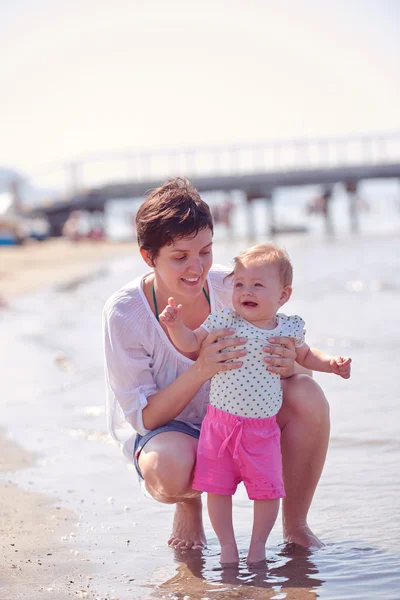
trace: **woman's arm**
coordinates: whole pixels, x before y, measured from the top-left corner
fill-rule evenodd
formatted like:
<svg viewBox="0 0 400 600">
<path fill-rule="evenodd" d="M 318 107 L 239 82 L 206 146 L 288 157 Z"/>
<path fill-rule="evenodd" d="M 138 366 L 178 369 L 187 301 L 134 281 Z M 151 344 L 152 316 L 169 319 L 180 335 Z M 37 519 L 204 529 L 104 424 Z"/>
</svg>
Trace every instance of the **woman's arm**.
<svg viewBox="0 0 400 600">
<path fill-rule="evenodd" d="M 151 353 L 145 349 L 142 338 L 149 334 L 141 325 L 143 319 L 138 318 L 140 305 L 133 303 L 126 303 L 130 311 L 122 311 L 125 305 L 119 306 L 112 299 L 106 304 L 103 315 L 103 325 L 105 368 L 107 395 L 107 414 L 110 433 L 113 437 L 122 441 L 124 425 L 128 423 L 134 430 L 143 435 L 147 432 L 142 423 L 142 409 L 147 403 L 147 397 L 156 392 L 157 388 L 153 374 Z"/>
<path fill-rule="evenodd" d="M 173 383 L 151 395 L 147 399 L 148 404 L 143 410 L 142 415 L 144 427 L 151 430 L 161 426 L 178 416 L 189 403 L 199 390 L 203 384 L 219 371 L 224 371 L 239 368 L 243 363 L 239 361 L 227 362 L 235 359 L 239 359 L 246 354 L 246 350 L 236 346 L 246 343 L 245 338 L 237 339 L 218 339 L 227 335 L 232 334 L 232 330 L 225 329 L 216 331 L 208 335 L 203 344 L 198 358 L 190 368 L 179 376 Z M 234 349 L 224 352 L 220 351 L 228 348 Z"/>
<path fill-rule="evenodd" d="M 187 371 L 178 376 L 174 382 L 147 398 L 148 405 L 143 408 L 142 415 L 143 423 L 146 429 L 151 430 L 155 429 L 167 423 L 179 415 L 197 393 L 206 380 L 198 372 L 197 374 L 192 365 Z"/>
<path fill-rule="evenodd" d="M 143 307 L 140 299 L 122 296 L 122 301 L 119 295 L 116 300 L 113 296 L 106 304 L 103 315 L 103 327 L 108 406 L 107 411 L 110 432 L 116 439 L 120 439 L 120 430 L 125 422 L 130 424 L 134 430 L 143 435 L 149 430 L 163 425 L 180 414 L 193 398 L 205 381 L 211 378 L 219 369 L 240 367 L 240 363 L 234 363 L 228 367 L 222 363 L 227 360 L 235 359 L 242 355 L 238 348 L 222 353 L 218 350 L 241 345 L 246 342 L 233 339 L 217 340 L 221 337 L 234 332 L 226 328 L 218 330 L 207 336 L 202 346 L 197 360 L 187 371 L 176 377 L 175 381 L 163 389 L 159 389 L 155 381 L 154 367 L 152 354 L 159 350 L 152 347 L 152 331 L 146 328 L 147 321 L 143 316 Z"/>
</svg>

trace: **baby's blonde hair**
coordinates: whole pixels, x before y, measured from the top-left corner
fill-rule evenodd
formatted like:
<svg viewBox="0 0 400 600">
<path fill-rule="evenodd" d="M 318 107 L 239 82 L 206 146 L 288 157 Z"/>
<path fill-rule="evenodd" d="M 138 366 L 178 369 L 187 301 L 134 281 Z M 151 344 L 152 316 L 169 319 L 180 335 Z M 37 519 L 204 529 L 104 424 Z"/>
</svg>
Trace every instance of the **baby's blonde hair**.
<svg viewBox="0 0 400 600">
<path fill-rule="evenodd" d="M 293 279 L 293 268 L 288 254 L 284 249 L 272 243 L 268 243 L 266 244 L 258 244 L 240 253 L 234 260 L 235 267 L 239 264 L 245 266 L 250 264 L 259 266 L 265 264 L 278 266 L 281 282 L 283 286 L 291 286 Z M 234 270 L 230 275 L 230 276 L 234 274 Z"/>
</svg>

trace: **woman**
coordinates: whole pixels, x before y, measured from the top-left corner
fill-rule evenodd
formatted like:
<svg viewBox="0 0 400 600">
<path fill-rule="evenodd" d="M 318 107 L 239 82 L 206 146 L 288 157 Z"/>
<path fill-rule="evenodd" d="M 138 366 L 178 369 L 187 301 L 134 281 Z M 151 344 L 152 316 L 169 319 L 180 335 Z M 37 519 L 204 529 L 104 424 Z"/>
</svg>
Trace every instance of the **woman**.
<svg viewBox="0 0 400 600">
<path fill-rule="evenodd" d="M 231 305 L 231 290 L 225 280 L 228 270 L 212 266 L 212 242 L 213 228 L 210 210 L 189 181 L 178 178 L 171 180 L 151 193 L 137 213 L 137 234 L 141 255 L 151 271 L 118 291 L 107 302 L 104 312 L 106 371 L 108 387 L 108 414 L 110 431 L 115 438 L 124 443 L 124 450 L 131 458 L 133 453 L 136 468 L 149 494 L 160 502 L 176 504 L 173 531 L 168 544 L 178 548 L 202 548 L 205 543 L 199 492 L 190 488 L 201 422 L 205 414 L 208 401 L 209 379 L 218 371 L 241 367 L 240 359 L 246 352 L 244 339 L 238 347 L 237 341 L 223 338 L 229 330 L 221 330 L 208 335 L 198 355 L 182 354 L 173 346 L 166 328 L 158 321 L 158 315 L 166 305 L 170 296 L 183 305 L 182 316 L 185 324 L 192 329 L 199 327 L 211 312 Z M 283 502 L 283 527 L 286 540 L 307 547 L 318 547 L 323 545 L 307 526 L 307 515 L 325 460 L 329 435 L 329 411 L 327 402 L 319 386 L 307 374 L 295 374 L 293 341 L 289 338 L 276 338 L 275 343 L 265 349 L 266 368 L 282 377 L 284 402 L 277 419 L 282 432 L 281 439 L 286 497 Z"/>
</svg>

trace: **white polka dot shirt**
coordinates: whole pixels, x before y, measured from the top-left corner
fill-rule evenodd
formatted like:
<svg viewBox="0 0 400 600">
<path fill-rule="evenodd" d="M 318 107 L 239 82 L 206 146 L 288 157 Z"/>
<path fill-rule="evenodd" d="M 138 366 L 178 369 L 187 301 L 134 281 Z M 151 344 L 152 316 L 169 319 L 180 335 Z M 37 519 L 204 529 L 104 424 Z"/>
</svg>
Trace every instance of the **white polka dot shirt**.
<svg viewBox="0 0 400 600">
<path fill-rule="evenodd" d="M 276 328 L 269 330 L 259 328 L 235 313 L 232 309 L 227 308 L 215 313 L 211 313 L 202 326 L 208 332 L 222 328 L 235 328 L 235 333 L 232 338 L 247 337 L 246 348 L 247 354 L 239 359 L 244 363 L 240 368 L 233 370 L 217 373 L 211 380 L 210 396 L 210 403 L 217 408 L 235 415 L 254 418 L 266 418 L 277 414 L 282 404 L 282 391 L 279 375 L 269 372 L 263 359 L 266 355 L 263 351 L 263 347 L 268 344 L 269 337 L 286 336 L 294 338 L 296 347 L 302 346 L 305 342 L 304 321 L 298 315 L 288 316 L 280 313 L 276 314 L 277 322 Z"/>
</svg>

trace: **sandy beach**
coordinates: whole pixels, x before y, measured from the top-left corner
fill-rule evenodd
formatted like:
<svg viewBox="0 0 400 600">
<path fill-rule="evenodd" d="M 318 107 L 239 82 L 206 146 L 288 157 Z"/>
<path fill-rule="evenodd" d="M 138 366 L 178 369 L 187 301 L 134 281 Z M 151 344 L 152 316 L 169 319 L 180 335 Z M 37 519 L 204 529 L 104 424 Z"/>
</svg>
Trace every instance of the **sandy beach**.
<svg viewBox="0 0 400 600">
<path fill-rule="evenodd" d="M 4 558 L 0 566 L 0 597 L 4 600 L 16 600 L 23 597 L 32 600 L 47 592 L 55 600 L 74 598 L 94 598 L 99 597 L 90 588 L 93 570 L 90 566 L 89 559 L 70 549 L 61 540 L 66 539 L 76 527 L 76 514 L 59 506 L 57 501 L 49 496 L 24 490 L 7 480 L 0 482 L 0 511 L 1 553 Z M 61 238 L 38 242 L 28 242 L 20 246 L 0 247 L 0 300 L 3 305 L 0 309 L 5 315 L 17 297 L 57 286 L 68 286 L 91 277 L 110 259 L 138 252 L 136 242 L 98 242 L 82 241 L 74 244 Z M 11 473 L 35 464 L 36 456 L 27 452 L 18 444 L 7 438 L 6 432 L 0 432 L 0 474 Z"/>
<path fill-rule="evenodd" d="M 26 491 L 9 482 L 2 482 L 0 486 L 0 532 L 1 536 L 0 551 L 4 559 L 0 568 L 0 595 L 3 600 L 16 600 L 20 598 L 37 598 L 42 593 L 51 592 L 52 597 L 61 600 L 77 597 L 90 597 L 91 568 L 87 560 L 82 561 L 72 554 L 59 539 L 69 534 L 76 524 L 76 517 L 72 512 L 60 507 L 55 500 L 45 495 Z M 35 457 L 27 453 L 18 445 L 2 436 L 0 440 L 0 472 L 8 472 L 25 468 L 34 462 Z"/>
<path fill-rule="evenodd" d="M 88 276 L 107 260 L 132 253 L 137 254 L 138 250 L 136 241 L 128 242 L 97 241 L 85 240 L 73 243 L 61 238 L 54 238 L 42 242 L 28 241 L 18 246 L 0 246 L 0 296 L 6 299 L 56 285 L 65 284 L 74 280 Z"/>
</svg>

